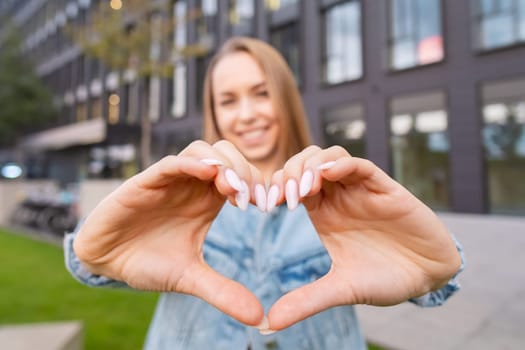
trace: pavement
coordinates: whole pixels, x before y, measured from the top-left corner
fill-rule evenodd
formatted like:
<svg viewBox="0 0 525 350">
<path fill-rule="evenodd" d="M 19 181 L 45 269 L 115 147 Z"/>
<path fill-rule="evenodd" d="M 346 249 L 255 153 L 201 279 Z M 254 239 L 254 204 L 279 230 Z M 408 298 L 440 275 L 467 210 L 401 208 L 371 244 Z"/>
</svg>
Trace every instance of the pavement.
<svg viewBox="0 0 525 350">
<path fill-rule="evenodd" d="M 0 348 L 7 350 L 32 350 L 36 349 L 41 350 L 83 350 L 83 326 L 81 322 L 75 321 L 69 321 L 67 322 L 55 322 L 31 324 L 0 326 Z"/>
<path fill-rule="evenodd" d="M 392 307 L 376 307 L 360 305 L 357 309 L 363 332 L 369 341 L 387 349 L 406 350 L 451 350 L 455 349 L 468 350 L 525 350 L 525 218 L 481 215 L 439 214 L 463 246 L 466 256 L 466 268 L 460 276 L 461 290 L 449 299 L 444 306 L 432 308 L 422 308 L 406 303 Z"/>
</svg>

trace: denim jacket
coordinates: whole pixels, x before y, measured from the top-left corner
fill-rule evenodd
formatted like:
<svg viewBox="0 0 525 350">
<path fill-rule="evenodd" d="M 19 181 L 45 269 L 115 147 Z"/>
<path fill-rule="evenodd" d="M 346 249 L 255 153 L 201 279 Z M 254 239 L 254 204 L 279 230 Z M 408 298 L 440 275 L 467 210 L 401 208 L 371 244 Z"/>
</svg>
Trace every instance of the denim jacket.
<svg viewBox="0 0 525 350">
<path fill-rule="evenodd" d="M 259 298 L 266 312 L 275 301 L 285 293 L 317 279 L 328 272 L 331 261 L 312 224 L 304 207 L 300 206 L 292 212 L 283 204 L 270 213 L 263 213 L 251 205 L 245 213 L 228 203 L 223 208 L 210 228 L 203 251 L 207 263 L 220 273 L 243 284 Z M 269 335 L 260 335 L 257 329 L 245 326 L 196 297 L 175 293 L 163 293 L 160 298 L 144 346 L 145 350 L 183 350 L 233 349 L 246 350 L 249 346 L 252 350 L 273 349 L 348 349 L 357 350 L 366 349 L 365 341 L 361 333 L 353 306 L 334 307 L 309 318 L 285 330 Z M 80 281 L 91 286 L 126 286 L 121 282 L 91 274 L 81 266 L 72 248 L 75 233 L 66 236 L 64 243 L 67 269 Z M 460 288 L 454 277 L 444 288 L 410 301 L 422 306 L 438 306 Z"/>
</svg>

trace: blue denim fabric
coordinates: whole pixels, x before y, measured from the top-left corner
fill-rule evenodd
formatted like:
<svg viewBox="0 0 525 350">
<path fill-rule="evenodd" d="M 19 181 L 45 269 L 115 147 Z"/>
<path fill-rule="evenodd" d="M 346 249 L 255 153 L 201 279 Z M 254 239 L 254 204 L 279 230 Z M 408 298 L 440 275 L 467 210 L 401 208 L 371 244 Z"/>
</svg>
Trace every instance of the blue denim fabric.
<svg viewBox="0 0 525 350">
<path fill-rule="evenodd" d="M 204 256 L 209 265 L 225 276 L 238 281 L 255 293 L 267 311 L 278 298 L 289 291 L 319 278 L 328 272 L 331 261 L 312 224 L 303 206 L 291 212 L 283 205 L 267 215 L 251 205 L 244 213 L 227 203 L 211 226 L 204 247 Z M 332 308 L 307 319 L 285 330 L 266 336 L 260 335 L 257 330 L 243 325 L 199 299 L 192 296 L 175 293 L 163 293 L 160 298 L 148 334 L 144 348 L 148 350 L 181 349 L 187 350 L 236 349 L 245 350 L 250 345 L 252 350 L 273 349 L 367 349 L 362 335 L 352 305 Z M 121 282 L 113 281 L 104 277 L 91 275 L 81 266 L 72 249 L 74 233 L 65 238 L 65 252 L 67 268 L 80 282 L 93 286 L 126 286 Z M 411 301 L 422 306 L 440 305 L 459 288 L 455 278 L 442 289 Z"/>
</svg>

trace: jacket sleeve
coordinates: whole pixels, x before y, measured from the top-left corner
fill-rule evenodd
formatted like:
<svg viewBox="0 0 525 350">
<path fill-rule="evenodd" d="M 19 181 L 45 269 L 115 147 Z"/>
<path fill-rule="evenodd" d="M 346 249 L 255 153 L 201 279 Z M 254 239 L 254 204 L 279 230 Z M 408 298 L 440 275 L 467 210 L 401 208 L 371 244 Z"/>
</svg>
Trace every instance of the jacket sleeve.
<svg viewBox="0 0 525 350">
<path fill-rule="evenodd" d="M 460 289 L 460 285 L 457 276 L 464 270 L 465 264 L 465 258 L 463 249 L 461 245 L 453 235 L 452 237 L 456 246 L 461 258 L 461 265 L 458 271 L 450 280 L 445 286 L 437 290 L 428 293 L 416 298 L 409 299 L 409 301 L 419 306 L 426 307 L 440 306 L 440 305 L 444 304 L 447 299 L 456 293 Z"/>
<path fill-rule="evenodd" d="M 80 223 L 73 233 L 66 234 L 63 243 L 65 262 L 66 268 L 72 275 L 76 279 L 83 284 L 94 287 L 128 287 L 126 283 L 119 281 L 117 281 L 101 275 L 95 275 L 88 271 L 82 264 L 76 255 L 73 248 L 73 243 L 80 226 Z"/>
</svg>

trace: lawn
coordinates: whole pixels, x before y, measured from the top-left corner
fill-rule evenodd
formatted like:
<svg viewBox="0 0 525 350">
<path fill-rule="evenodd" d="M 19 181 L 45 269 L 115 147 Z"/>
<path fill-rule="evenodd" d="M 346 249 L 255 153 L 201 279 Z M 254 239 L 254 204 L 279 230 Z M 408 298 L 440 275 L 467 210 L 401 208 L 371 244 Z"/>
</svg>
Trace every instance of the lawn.
<svg viewBox="0 0 525 350">
<path fill-rule="evenodd" d="M 147 329 L 153 313 L 158 294 L 133 291 L 102 288 L 98 289 L 85 286 L 73 279 L 64 267 L 62 248 L 20 236 L 0 229 L 0 324 L 11 324 L 54 321 L 79 320 L 83 322 L 84 327 L 85 349 L 141 349 Z"/>
<path fill-rule="evenodd" d="M 0 229 L 0 324 L 12 324 L 57 321 L 82 320 L 84 327 L 85 349 L 124 349 L 128 350 L 141 349 L 157 298 L 158 294 L 125 290 L 102 288 L 98 289 L 85 286 L 73 279 L 64 267 L 63 253 L 60 247 L 38 241 Z M 381 350 L 380 347 L 370 345 L 369 350 Z"/>
</svg>

